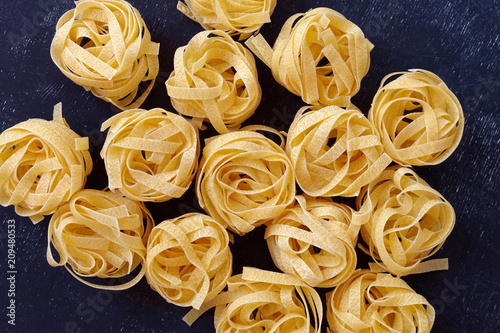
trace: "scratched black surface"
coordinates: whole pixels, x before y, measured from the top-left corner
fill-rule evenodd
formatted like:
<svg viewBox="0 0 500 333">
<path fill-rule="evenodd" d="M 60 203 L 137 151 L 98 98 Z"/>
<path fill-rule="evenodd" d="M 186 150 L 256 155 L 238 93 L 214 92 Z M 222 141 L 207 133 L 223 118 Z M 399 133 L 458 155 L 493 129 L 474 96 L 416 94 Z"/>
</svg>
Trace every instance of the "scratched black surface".
<svg viewBox="0 0 500 333">
<path fill-rule="evenodd" d="M 439 166 L 417 168 L 417 172 L 455 206 L 457 217 L 455 229 L 436 257 L 449 257 L 451 270 L 404 278 L 412 287 L 427 298 L 436 308 L 437 316 L 433 332 L 498 332 L 500 325 L 499 255 L 500 217 L 499 175 L 500 149 L 500 112 L 499 27 L 499 1 L 360 0 L 336 1 L 279 1 L 271 23 L 260 30 L 267 40 L 273 42 L 286 18 L 295 13 L 319 6 L 327 6 L 339 11 L 362 28 L 375 46 L 371 55 L 372 67 L 354 101 L 366 114 L 381 79 L 388 73 L 413 68 L 423 68 L 437 73 L 457 95 L 464 107 L 466 126 L 462 143 L 454 154 Z M 17 217 L 11 207 L 0 209 L 0 314 L 0 332 L 213 332 L 212 311 L 205 315 L 190 328 L 180 320 L 187 310 L 170 305 L 148 287 L 145 279 L 131 289 L 117 293 L 103 292 L 82 285 L 61 268 L 51 268 L 45 259 L 48 218 L 35 226 L 26 218 Z M 65 78 L 53 64 L 49 55 L 49 46 L 58 17 L 73 6 L 72 2 L 60 0 L 2 2 L 0 50 L 1 54 L 0 73 L 1 131 L 30 117 L 50 119 L 53 105 L 62 101 L 64 117 L 77 133 L 90 137 L 95 168 L 88 180 L 87 187 L 100 189 L 106 187 L 106 176 L 98 153 L 105 137 L 98 130 L 102 121 L 114 114 L 116 110 Z M 186 44 L 202 27 L 177 12 L 175 0 L 153 1 L 132 0 L 132 4 L 140 11 L 155 41 L 161 43 L 160 63 L 161 67 L 157 85 L 145 103 L 144 108 L 161 107 L 173 111 L 163 83 L 173 68 L 172 60 L 175 49 Z M 296 110 L 303 105 L 302 101 L 274 82 L 269 69 L 257 60 L 263 95 L 262 103 L 248 123 L 266 124 L 285 131 Z M 237 237 L 234 246 L 234 273 L 240 273 L 244 265 L 274 270 L 263 236 L 263 228 L 259 229 L 242 238 Z M 7 325 L 7 219 L 15 219 L 17 235 L 16 326 Z M 148 205 L 157 222 L 190 211 L 199 210 L 192 188 L 182 199 L 160 204 Z M 361 254 L 359 266 L 365 266 L 367 258 Z M 203 137 L 215 134 L 207 130 Z"/>
</svg>

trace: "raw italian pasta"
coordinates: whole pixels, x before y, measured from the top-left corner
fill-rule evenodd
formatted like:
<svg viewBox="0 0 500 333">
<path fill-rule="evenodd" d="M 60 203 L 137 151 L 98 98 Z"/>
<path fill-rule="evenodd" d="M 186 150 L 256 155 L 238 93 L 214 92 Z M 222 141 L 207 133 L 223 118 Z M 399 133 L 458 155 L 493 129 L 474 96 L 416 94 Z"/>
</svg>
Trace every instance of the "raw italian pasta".
<svg viewBox="0 0 500 333">
<path fill-rule="evenodd" d="M 202 25 L 204 29 L 209 30 L 215 29 L 222 30 L 231 35 L 239 35 L 239 40 L 243 40 L 259 31 L 263 24 L 271 22 L 271 17 L 276 5 L 276 0 L 184 0 L 185 3 L 179 1 L 177 6 L 178 10 L 193 20 Z"/>
<path fill-rule="evenodd" d="M 169 302 L 179 306 L 191 306 L 198 310 L 203 302 L 208 302 L 223 290 L 232 272 L 232 255 L 228 246 L 229 242 L 229 236 L 225 228 L 207 215 L 195 213 L 190 213 L 177 218 L 164 221 L 154 228 L 149 238 L 147 248 L 146 275 L 149 285 Z"/>
<path fill-rule="evenodd" d="M 297 204 L 288 208 L 267 227 L 265 235 L 272 258 L 277 267 L 287 274 L 295 275 L 312 287 L 329 288 L 334 287 L 349 278 L 354 271 L 357 263 L 355 248 L 359 230 L 359 226 L 351 224 L 352 209 L 346 205 L 333 202 L 330 198 L 314 198 L 306 196 L 296 196 Z"/>
<path fill-rule="evenodd" d="M 404 281 L 389 274 L 378 274 L 365 270 L 357 270 L 351 278 L 327 294 L 327 320 L 329 325 L 328 332 L 358 333 L 367 332 L 379 333 L 396 332 L 407 332 L 430 333 L 435 317 L 435 311 L 431 304 L 422 296 L 418 294 Z"/>
<path fill-rule="evenodd" d="M 218 133 L 227 133 L 229 128 L 237 128 L 252 115 L 260 102 L 262 93 L 258 80 L 258 74 L 253 56 L 244 46 L 234 40 L 222 30 L 200 32 L 194 36 L 187 45 L 177 49 L 174 58 L 174 69 L 166 83 L 167 91 L 174 107 L 180 114 L 191 117 L 198 122 L 207 121 L 211 123 Z"/>
<path fill-rule="evenodd" d="M 321 299 L 316 291 L 294 276 L 244 267 L 243 274 L 230 277 L 228 285 L 228 291 L 222 293 L 211 301 L 206 303 L 198 310 L 193 310 L 183 318 L 190 326 L 199 316 L 212 307 L 216 307 L 214 322 L 217 333 L 228 332 L 273 332 L 280 333 L 296 332 L 305 333 L 320 332 L 323 313 Z"/>
<path fill-rule="evenodd" d="M 241 131 L 223 134 L 211 139 L 204 148 L 196 181 L 196 192 L 201 207 L 217 221 L 235 233 L 242 235 L 275 218 L 295 199 L 295 184 L 291 162 L 281 147 L 263 135 L 244 127 Z M 271 128 L 259 127 L 258 128 L 273 131 Z"/>
<path fill-rule="evenodd" d="M 395 275 L 400 276 L 436 270 L 447 269 L 447 259 L 439 259 L 422 262 L 437 252 L 453 229 L 455 222 L 455 214 L 452 206 L 443 196 L 433 189 L 412 170 L 407 168 L 397 166 L 388 168 L 374 181 L 362 189 L 356 201 L 358 210 L 353 216 L 353 223 L 361 225 L 361 234 L 363 239 L 368 246 L 364 251 L 372 256 L 375 262 L 371 264 L 372 270 L 381 271 L 387 271 Z"/>
<path fill-rule="evenodd" d="M 94 95 L 111 103 L 121 109 L 131 109 L 139 107 L 150 93 L 159 70 L 159 63 L 158 59 L 159 45 L 151 41 L 151 36 L 145 24 L 138 11 L 127 2 L 123 0 L 82 0 L 76 2 L 76 8 L 65 13 L 58 21 L 51 47 L 51 57 L 62 73 L 76 83 L 91 91 Z M 141 83 L 147 88 L 140 87 Z"/>
<path fill-rule="evenodd" d="M 292 162 L 297 182 L 303 191 L 310 196 L 342 196 L 349 197 L 358 195 L 362 186 L 366 185 L 376 178 L 391 163 L 391 159 L 384 152 L 383 147 L 379 139 L 375 134 L 372 125 L 360 111 L 352 109 L 343 109 L 337 106 L 321 107 L 303 107 L 297 114 L 289 130 L 286 147 L 286 151 Z"/>
<path fill-rule="evenodd" d="M 272 70 L 273 75 L 277 82 L 285 87 L 291 92 L 301 97 L 306 104 L 338 105 L 345 106 L 350 102 L 350 98 L 359 91 L 362 78 L 367 74 L 370 64 L 370 53 L 374 46 L 365 38 L 361 29 L 334 10 L 327 8 L 317 8 L 304 13 L 294 15 L 286 21 L 272 49 L 260 34 L 247 40 L 246 45 Z"/>
<path fill-rule="evenodd" d="M 156 108 L 149 111 L 138 109 L 121 112 L 103 123 L 101 130 L 110 129 L 100 155 L 104 160 L 109 180 L 109 188 L 113 191 L 117 189 L 128 198 L 139 201 L 151 201 L 160 202 L 181 197 L 188 189 L 195 175 L 198 165 L 198 158 L 200 149 L 198 132 L 184 117 Z"/>
<path fill-rule="evenodd" d="M 14 205 L 16 213 L 21 216 L 28 216 L 34 224 L 41 221 L 45 215 L 51 214 L 60 206 L 67 202 L 73 194 L 82 189 L 85 185 L 87 176 L 91 171 L 93 166 L 91 157 L 88 151 L 88 138 L 83 138 L 71 130 L 62 115 L 62 107 L 61 102 L 54 107 L 53 122 L 40 119 L 32 119 L 18 124 L 2 132 L 0 136 L 0 202 L 2 206 Z"/>
<path fill-rule="evenodd" d="M 87 285 L 98 289 L 121 290 L 129 288 L 136 284 L 145 274 L 146 243 L 154 223 L 150 213 L 142 203 L 138 203 L 113 193 L 88 189 L 84 189 L 74 195 L 68 203 L 57 210 L 51 219 L 48 231 L 47 260 L 52 267 L 63 266 L 77 279 Z M 103 278 L 121 278 L 133 272 L 139 265 L 143 265 L 140 271 L 131 281 L 118 285 L 103 285 L 91 283 L 82 278 L 94 277 Z M 51 244 L 60 256 L 58 262 L 52 255 Z"/>
<path fill-rule="evenodd" d="M 464 117 L 462 108 L 457 98 L 439 77 L 428 71 L 417 69 L 408 72 L 394 73 L 386 76 L 382 81 L 381 86 L 374 98 L 369 114 L 369 118 L 381 139 L 387 154 L 396 162 L 404 166 L 415 165 L 419 166 L 439 164 L 450 156 L 457 147 L 462 137 L 464 126 Z M 389 83 L 394 77 L 398 77 Z"/>
</svg>

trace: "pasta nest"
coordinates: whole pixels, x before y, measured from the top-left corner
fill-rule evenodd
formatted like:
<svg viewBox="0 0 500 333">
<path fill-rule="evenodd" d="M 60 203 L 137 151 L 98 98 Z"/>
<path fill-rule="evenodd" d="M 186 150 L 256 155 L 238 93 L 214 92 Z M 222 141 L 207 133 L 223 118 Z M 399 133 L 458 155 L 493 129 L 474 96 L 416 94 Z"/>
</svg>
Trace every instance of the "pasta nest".
<svg viewBox="0 0 500 333">
<path fill-rule="evenodd" d="M 361 232 L 362 238 L 368 246 L 364 251 L 370 255 L 377 262 L 372 267 L 389 272 L 398 276 L 402 276 L 423 271 L 436 270 L 432 267 L 433 261 L 421 263 L 438 251 L 451 232 L 455 223 L 455 215 L 452 205 L 439 193 L 433 189 L 412 170 L 407 168 L 397 166 L 388 168 L 375 180 L 369 185 L 363 188 L 356 202 L 358 210 L 353 217 L 353 222 L 361 226 Z"/>
<path fill-rule="evenodd" d="M 154 228 L 148 241 L 147 264 L 146 276 L 150 286 L 169 302 L 179 306 L 191 306 L 198 310 L 202 303 L 211 300 L 224 289 L 232 272 L 232 254 L 229 247 L 229 236 L 225 228 L 207 215 L 195 213 L 190 213 L 177 218 L 164 221 Z"/>
<path fill-rule="evenodd" d="M 431 304 L 422 296 L 418 294 L 404 281 L 389 274 L 377 274 L 367 270 L 357 270 L 351 278 L 326 295 L 327 309 L 328 332 L 360 333 L 365 332 L 382 333 L 397 332 L 404 333 L 409 332 L 430 333 L 435 317 L 435 311 Z"/>
<path fill-rule="evenodd" d="M 464 117 L 461 105 L 456 97 L 439 77 L 428 71 L 418 69 L 400 73 L 394 73 L 386 76 L 382 81 L 381 86 L 374 98 L 369 114 L 369 118 L 376 130 L 388 155 L 397 163 L 404 166 L 414 165 L 419 166 L 439 164 L 445 160 L 454 152 L 462 138 L 464 127 Z M 387 82 L 396 77 L 393 81 Z"/>
<path fill-rule="evenodd" d="M 263 135 L 246 127 L 240 131 L 220 135 L 212 139 L 204 148 L 196 183 L 197 197 L 202 208 L 217 221 L 237 234 L 242 235 L 275 218 L 295 199 L 295 184 L 292 166 L 290 161 L 281 147 Z"/>
<path fill-rule="evenodd" d="M 256 333 L 267 332 L 286 333 L 290 332 L 315 333 L 320 333 L 323 311 L 321 299 L 316 291 L 294 276 L 245 267 L 242 274 L 231 277 L 228 283 L 228 291 L 222 293 L 211 301 L 206 303 L 198 310 L 193 310 L 184 317 L 184 321 L 191 325 L 202 313 L 215 306 L 214 322 L 217 333 L 228 332 L 249 332 Z"/>
<path fill-rule="evenodd" d="M 360 111 L 352 109 L 343 109 L 337 106 L 329 106 L 324 108 L 312 107 L 310 112 L 307 112 L 310 107 L 303 107 L 297 114 L 289 129 L 286 147 L 286 151 L 293 164 L 297 182 L 303 191 L 310 196 L 342 196 L 349 197 L 356 196 L 362 187 L 376 178 L 391 162 L 373 128 L 369 121 Z"/>
<path fill-rule="evenodd" d="M 361 29 L 339 13 L 329 8 L 316 8 L 305 13 L 301 13 L 291 16 L 285 23 L 272 49 L 261 35 L 248 39 L 247 44 L 252 50 L 271 69 L 275 80 L 294 94 L 300 96 L 306 104 L 318 105 L 347 105 L 360 88 L 361 81 L 368 71 L 370 64 L 370 53 L 374 46 L 365 37 Z"/>
<path fill-rule="evenodd" d="M 272 258 L 277 267 L 287 274 L 295 275 L 312 287 L 331 288 L 339 284 L 349 278 L 356 267 L 357 259 L 355 248 L 358 235 L 359 227 L 351 224 L 352 209 L 346 205 L 333 202 L 330 198 L 317 199 L 306 196 L 296 196 L 297 204 L 288 208 L 267 227 L 265 235 Z"/>
<path fill-rule="evenodd" d="M 158 59 L 159 45 L 151 41 L 151 36 L 139 12 L 127 2 L 122 0 L 82 0 L 76 2 L 76 8 L 65 13 L 59 20 L 56 27 L 56 32 L 51 45 L 51 57 L 63 74 L 77 84 L 92 92 L 96 96 L 111 103 L 122 110 L 136 108 L 140 106 L 149 94 L 153 86 L 159 70 L 159 63 Z"/>
<path fill-rule="evenodd" d="M 118 190 L 128 198 L 138 201 L 151 201 L 160 202 L 181 197 L 188 189 L 193 179 L 197 169 L 200 149 L 198 131 L 187 121 L 183 117 L 156 107 L 149 111 L 138 109 L 121 112 L 103 123 L 101 130 L 110 129 L 100 155 L 104 160 L 109 180 L 109 187 L 112 191 Z"/>
<path fill-rule="evenodd" d="M 198 122 L 209 121 L 219 134 L 228 132 L 228 128 L 237 128 L 253 114 L 260 102 L 262 94 L 254 58 L 250 52 L 242 45 L 234 40 L 222 30 L 200 32 L 194 36 L 187 45 L 177 49 L 174 56 L 174 69 L 166 83 L 167 91 L 173 106 L 180 114 L 194 118 Z"/>
<path fill-rule="evenodd" d="M 74 195 L 68 203 L 57 210 L 51 219 L 48 232 L 47 260 L 52 267 L 63 266 L 76 278 L 85 284 L 95 288 L 121 290 L 129 288 L 136 284 L 144 276 L 145 270 L 146 246 L 148 237 L 154 224 L 151 214 L 142 203 L 138 203 L 113 193 L 88 189 L 84 189 Z M 141 269 L 133 279 L 120 285 L 102 285 L 91 283 L 83 279 L 93 277 L 104 278 L 121 278 L 133 272 L 139 265 L 143 265 Z M 58 262 L 52 255 L 51 244 L 60 256 Z"/>
<path fill-rule="evenodd" d="M 6 130 L 0 134 L 0 202 L 2 206 L 14 205 L 16 214 L 29 217 L 33 223 L 38 223 L 47 215 L 51 214 L 60 206 L 67 202 L 71 196 L 85 186 L 87 175 L 91 172 L 93 165 L 91 157 L 88 151 L 88 138 L 82 138 L 71 130 L 62 116 L 62 107 L 61 102 L 54 107 L 53 122 L 40 119 L 32 119 L 20 123 Z"/>
<path fill-rule="evenodd" d="M 185 3 L 178 1 L 177 9 L 194 21 L 202 25 L 205 30 L 222 30 L 232 36 L 239 35 L 239 40 L 243 40 L 258 32 L 265 23 L 271 22 L 271 17 L 276 5 L 276 0 L 184 0 Z"/>
</svg>

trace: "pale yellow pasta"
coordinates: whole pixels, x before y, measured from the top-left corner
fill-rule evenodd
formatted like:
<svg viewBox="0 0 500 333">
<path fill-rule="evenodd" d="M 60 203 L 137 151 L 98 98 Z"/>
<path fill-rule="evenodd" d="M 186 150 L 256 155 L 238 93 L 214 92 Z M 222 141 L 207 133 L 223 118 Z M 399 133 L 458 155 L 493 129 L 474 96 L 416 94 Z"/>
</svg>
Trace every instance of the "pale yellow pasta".
<svg viewBox="0 0 500 333">
<path fill-rule="evenodd" d="M 222 293 L 211 301 L 206 303 L 198 310 L 193 310 L 184 317 L 184 321 L 190 325 L 202 314 L 210 308 L 215 307 L 214 325 L 217 333 L 231 333 L 244 332 L 259 333 L 266 332 L 287 333 L 291 332 L 306 333 L 320 333 L 323 314 L 323 309 L 320 297 L 316 291 L 294 276 L 244 267 L 243 274 L 234 276 L 229 279 L 228 291 Z"/>
<path fill-rule="evenodd" d="M 128 198 L 138 201 L 149 201 L 160 202 L 181 197 L 188 189 L 197 170 L 200 147 L 197 129 L 181 116 L 161 109 L 156 108 L 149 111 L 138 109 L 121 112 L 103 123 L 101 130 L 110 129 L 100 155 L 104 160 L 109 182 L 109 187 L 112 191 L 118 190 Z"/>
<path fill-rule="evenodd" d="M 257 33 L 263 25 L 271 21 L 271 17 L 276 5 L 276 0 L 184 0 L 185 4 L 181 1 L 178 2 L 177 9 L 190 18 L 202 25 L 205 30 L 222 30 L 231 35 L 239 35 L 239 40 L 243 40 Z"/>
<path fill-rule="evenodd" d="M 219 134 L 228 132 L 228 128 L 236 129 L 253 114 L 260 102 L 262 93 L 258 80 L 258 74 L 253 56 L 244 46 L 234 40 L 222 30 L 200 32 L 194 36 L 187 45 L 177 49 L 174 58 L 174 69 L 166 83 L 167 91 L 173 106 L 180 114 L 191 117 L 198 122 L 209 121 Z"/>
<path fill-rule="evenodd" d="M 74 193 L 82 189 L 85 185 L 87 176 L 91 171 L 93 166 L 91 157 L 88 151 L 88 138 L 83 138 L 71 130 L 62 115 L 62 107 L 60 103 L 54 107 L 53 122 L 40 119 L 31 119 L 20 123 L 2 132 L 0 136 L 0 204 L 5 207 L 14 204 L 16 213 L 21 216 L 29 217 L 33 223 L 38 223 L 47 215 L 52 214 L 60 206 L 66 203 Z"/>
<path fill-rule="evenodd" d="M 82 0 L 76 2 L 76 8 L 67 12 L 59 19 L 51 46 L 51 57 L 63 74 L 79 85 L 90 91 L 96 96 L 113 104 L 121 109 L 131 109 L 139 107 L 150 93 L 159 70 L 159 63 L 158 59 L 159 45 L 151 41 L 151 36 L 145 24 L 138 11 L 127 2 L 123 0 Z"/>
<path fill-rule="evenodd" d="M 326 295 L 327 299 L 327 309 L 328 333 L 340 332 L 345 333 L 408 333 L 412 332 L 429 333 L 434 323 L 435 311 L 431 304 L 422 296 L 416 293 L 409 285 L 399 278 L 394 277 L 389 274 L 377 274 L 367 270 L 357 270 L 351 278 Z"/>
<path fill-rule="evenodd" d="M 358 195 L 362 186 L 366 185 L 376 178 L 392 161 L 385 152 L 379 138 L 375 135 L 372 125 L 360 111 L 352 109 L 344 109 L 337 106 L 321 107 L 303 107 L 297 114 L 289 129 L 286 147 L 286 151 L 292 162 L 297 182 L 303 191 L 310 196 L 341 196 L 350 197 Z"/>
<path fill-rule="evenodd" d="M 455 215 L 452 205 L 439 193 L 433 189 L 412 170 L 404 167 L 395 166 L 387 169 L 374 181 L 362 189 L 357 199 L 358 210 L 353 216 L 353 223 L 361 225 L 361 234 L 363 239 L 368 246 L 364 251 L 372 256 L 376 263 L 370 265 L 377 271 L 387 271 L 395 275 L 400 276 L 447 268 L 447 259 L 439 259 L 422 262 L 438 251 L 453 229 L 455 222 Z"/>
<path fill-rule="evenodd" d="M 195 213 L 190 213 L 177 218 L 164 221 L 152 229 L 147 248 L 146 277 L 151 287 L 170 303 L 183 307 L 191 306 L 197 310 L 203 303 L 211 300 L 224 289 L 232 272 L 232 254 L 229 248 L 229 236 L 225 228 L 207 215 Z"/>
<path fill-rule="evenodd" d="M 261 35 L 248 39 L 246 43 L 249 47 L 271 70 L 276 81 L 293 93 L 301 97 L 306 104 L 337 105 L 345 106 L 350 102 L 350 98 L 356 94 L 360 88 L 361 81 L 368 71 L 370 64 L 370 53 L 374 46 L 365 37 L 360 28 L 339 13 L 329 8 L 316 8 L 304 13 L 294 15 L 286 21 L 272 49 Z"/>
<path fill-rule="evenodd" d="M 335 203 L 329 198 L 314 198 L 306 196 L 297 196 L 295 205 L 289 207 L 271 223 L 267 227 L 265 235 L 271 255 L 276 266 L 284 272 L 298 277 L 312 287 L 329 288 L 336 286 L 350 277 L 356 266 L 357 260 L 355 249 L 359 231 L 359 226 L 351 224 L 352 209 L 347 205 Z"/>
<path fill-rule="evenodd" d="M 369 114 L 369 118 L 376 130 L 388 155 L 396 162 L 404 166 L 414 165 L 418 166 L 439 164 L 445 160 L 454 152 L 462 138 L 464 127 L 464 117 L 461 105 L 457 98 L 439 77 L 428 71 L 417 69 L 408 72 L 394 73 L 386 76 L 382 81 L 381 86 L 374 98 Z"/>
<path fill-rule="evenodd" d="M 144 276 L 147 240 L 154 223 L 150 213 L 142 203 L 138 203 L 111 192 L 85 189 L 73 195 L 69 203 L 59 208 L 51 218 L 48 231 L 47 260 L 52 267 L 64 266 L 76 279 L 89 286 L 100 289 L 121 290 L 129 288 L 136 284 Z M 103 279 L 125 277 L 134 271 L 141 264 L 141 269 L 133 279 L 119 285 L 104 285 L 87 282 L 84 278 L 98 277 Z M 51 246 L 58 252 L 59 260 L 53 258 Z"/>
</svg>

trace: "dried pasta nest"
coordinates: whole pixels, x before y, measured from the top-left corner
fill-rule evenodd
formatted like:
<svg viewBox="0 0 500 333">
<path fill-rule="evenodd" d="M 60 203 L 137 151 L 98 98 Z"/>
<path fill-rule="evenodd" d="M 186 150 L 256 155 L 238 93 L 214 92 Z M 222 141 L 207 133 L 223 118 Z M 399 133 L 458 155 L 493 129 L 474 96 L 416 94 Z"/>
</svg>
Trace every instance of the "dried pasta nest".
<svg viewBox="0 0 500 333">
<path fill-rule="evenodd" d="M 154 228 L 149 238 L 147 249 L 146 275 L 149 285 L 169 302 L 179 306 L 191 306 L 198 310 L 202 303 L 209 301 L 222 291 L 232 273 L 232 254 L 229 248 L 229 236 L 225 228 L 207 215 L 195 213 L 190 213 L 177 218 L 164 221 Z"/>
<path fill-rule="evenodd" d="M 133 201 L 113 193 L 88 189 L 84 189 L 74 195 L 68 203 L 57 210 L 51 219 L 48 232 L 47 260 L 52 267 L 63 266 L 76 278 L 85 284 L 95 288 L 121 290 L 129 288 L 136 284 L 144 276 L 145 270 L 146 246 L 148 237 L 154 224 L 152 217 L 144 205 Z M 95 277 L 104 279 L 125 277 L 133 272 L 141 264 L 141 269 L 133 279 L 119 285 L 102 285 L 92 283 L 84 279 Z M 59 255 L 59 260 L 55 259 L 52 254 L 51 244 Z"/>
<path fill-rule="evenodd" d="M 160 202 L 180 197 L 187 191 L 196 173 L 200 148 L 198 132 L 190 123 L 181 116 L 161 109 L 157 108 L 148 111 L 139 109 L 125 111 L 111 118 L 103 123 L 101 131 L 110 128 L 100 156 L 104 159 L 109 181 L 109 187 L 112 191 L 118 190 L 128 198 L 139 201 L 151 201 Z"/>
<path fill-rule="evenodd" d="M 276 5 L 276 0 L 184 0 L 185 3 L 179 1 L 177 7 L 180 11 L 191 19 L 202 25 L 205 30 L 222 30 L 231 35 L 239 35 L 239 40 L 243 40 L 258 32 L 263 24 L 271 22 L 271 17 Z"/>
<path fill-rule="evenodd" d="M 262 93 L 258 80 L 258 74 L 253 56 L 244 46 L 234 40 L 222 30 L 200 32 L 194 36 L 187 45 L 177 49 L 174 58 L 174 69 L 166 83 L 167 91 L 174 107 L 180 114 L 191 117 L 198 123 L 209 121 L 218 133 L 227 133 L 229 128 L 237 128 L 252 115 L 260 102 Z"/>
<path fill-rule="evenodd" d="M 431 304 L 422 296 L 416 293 L 409 285 L 399 278 L 394 277 L 389 274 L 377 274 L 367 270 L 357 270 L 351 278 L 326 295 L 327 309 L 328 332 L 343 332 L 347 333 L 370 332 L 376 333 L 397 332 L 409 332 L 430 333 L 435 317 L 435 311 Z"/>
<path fill-rule="evenodd" d="M 159 63 L 158 59 L 159 45 L 151 41 L 151 36 L 145 24 L 138 11 L 127 2 L 122 0 L 82 0 L 76 2 L 76 8 L 67 12 L 59 19 L 51 46 L 51 57 L 63 74 L 79 85 L 90 91 L 96 96 L 111 103 L 121 109 L 131 109 L 139 107 L 150 93 L 159 70 Z"/>
<path fill-rule="evenodd" d="M 277 82 L 296 95 L 300 96 L 306 104 L 339 105 L 347 105 L 360 88 L 361 81 L 368 71 L 370 64 L 370 53 L 374 46 L 365 37 L 361 29 L 339 13 L 329 8 L 317 8 L 304 13 L 294 15 L 286 21 L 272 49 L 260 34 L 247 40 L 247 44 L 258 57 L 270 67 Z"/>
<path fill-rule="evenodd" d="M 381 139 L 387 154 L 396 162 L 404 166 L 414 165 L 418 166 L 439 164 L 448 158 L 456 149 L 462 137 L 464 126 L 464 117 L 462 107 L 456 97 L 439 77 L 428 71 L 418 69 L 400 73 L 394 73 L 386 76 L 382 81 L 381 86 L 374 98 L 369 114 L 369 118 Z"/>
<path fill-rule="evenodd" d="M 375 180 L 369 185 L 363 188 L 356 202 L 358 210 L 353 217 L 353 222 L 362 226 L 361 231 L 362 238 L 369 247 L 363 250 L 372 256 L 376 263 L 370 265 L 376 270 L 386 271 L 399 276 L 440 269 L 447 269 L 447 262 L 440 259 L 421 262 L 433 255 L 442 246 L 454 227 L 455 221 L 455 215 L 452 205 L 439 193 L 433 189 L 412 170 L 404 167 L 395 166 L 387 169 Z"/>
<path fill-rule="evenodd" d="M 352 109 L 344 109 L 337 106 L 329 106 L 324 108 L 312 107 L 310 113 L 308 107 L 302 108 L 297 114 L 289 130 L 286 147 L 286 151 L 292 161 L 297 182 L 303 191 L 310 196 L 343 196 L 347 197 L 356 196 L 362 187 L 373 180 L 392 162 L 384 150 L 369 121 L 360 111 Z"/>
<path fill-rule="evenodd" d="M 14 205 L 16 213 L 21 216 L 29 217 L 34 224 L 41 221 L 45 215 L 52 214 L 60 206 L 66 203 L 74 193 L 82 189 L 85 185 L 87 176 L 91 171 L 93 166 L 91 157 L 88 151 L 88 138 L 82 138 L 71 130 L 62 116 L 62 107 L 60 103 L 54 107 L 54 120 L 31 119 L 20 123 L 2 132 L 0 136 L 0 202 L 2 206 Z"/>
<path fill-rule="evenodd" d="M 202 208 L 216 220 L 232 231 L 240 235 L 250 232 L 256 227 L 270 221 L 279 215 L 287 206 L 293 202 L 295 195 L 295 184 L 292 166 L 290 161 L 281 147 L 263 135 L 247 128 L 240 131 L 220 135 L 212 139 L 204 148 L 196 183 L 197 197 Z M 274 131 L 268 127 L 267 130 Z"/>
</svg>

